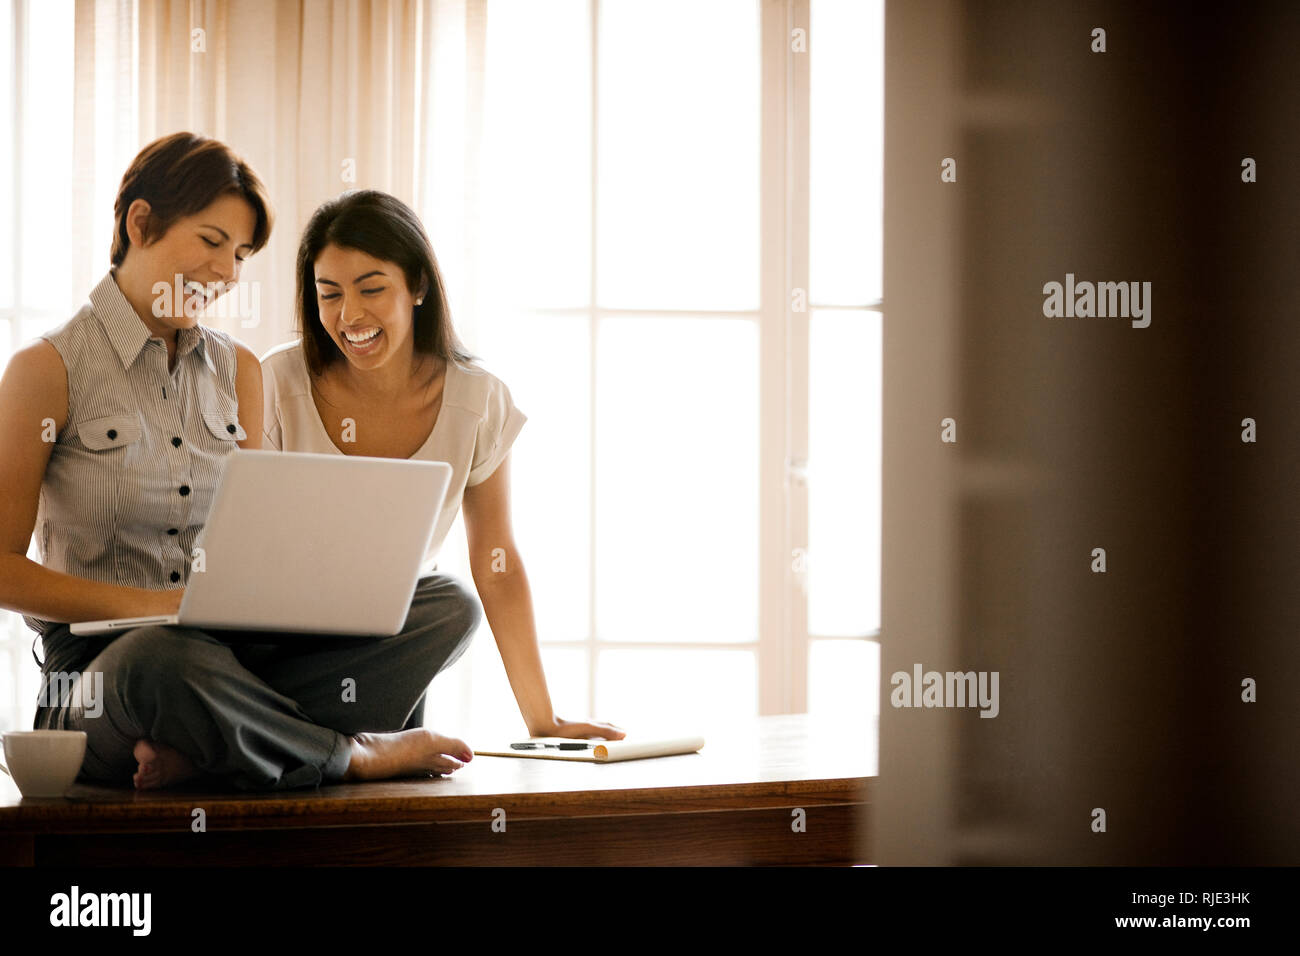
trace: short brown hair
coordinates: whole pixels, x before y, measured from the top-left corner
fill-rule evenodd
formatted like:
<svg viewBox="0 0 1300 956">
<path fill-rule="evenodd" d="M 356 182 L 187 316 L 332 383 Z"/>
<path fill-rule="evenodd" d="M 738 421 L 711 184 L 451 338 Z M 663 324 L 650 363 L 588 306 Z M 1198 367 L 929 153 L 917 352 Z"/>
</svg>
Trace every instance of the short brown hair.
<svg viewBox="0 0 1300 956">
<path fill-rule="evenodd" d="M 135 199 L 144 199 L 151 207 L 145 230 L 145 241 L 162 236 L 177 219 L 202 211 L 220 196 L 231 193 L 243 196 L 254 209 L 256 221 L 252 242 L 253 252 L 260 250 L 268 241 L 273 222 L 273 215 L 264 185 L 251 168 L 224 143 L 188 132 L 180 132 L 155 140 L 140 151 L 124 174 L 114 206 L 115 228 L 111 252 L 112 267 L 116 268 L 124 262 L 130 243 L 127 231 L 127 212 Z"/>
</svg>

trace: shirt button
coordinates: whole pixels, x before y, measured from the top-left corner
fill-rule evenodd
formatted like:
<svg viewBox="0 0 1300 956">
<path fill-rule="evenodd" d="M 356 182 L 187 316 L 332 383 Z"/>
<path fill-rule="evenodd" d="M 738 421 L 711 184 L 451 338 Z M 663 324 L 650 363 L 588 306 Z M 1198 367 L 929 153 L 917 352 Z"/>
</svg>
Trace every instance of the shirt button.
<svg viewBox="0 0 1300 956">
<path fill-rule="evenodd" d="M 182 496 L 186 496 L 190 493 L 190 489 L 188 485 L 182 485 L 179 489 L 179 494 Z"/>
<path fill-rule="evenodd" d="M 228 433 L 234 434 L 238 430 L 234 424 L 228 424 L 227 429 Z"/>
<path fill-rule="evenodd" d="M 117 437 L 117 431 L 114 429 L 109 429 L 107 432 L 107 436 L 111 441 Z"/>
<path fill-rule="evenodd" d="M 171 439 L 171 443 L 176 447 L 180 447 L 182 443 L 182 439 L 178 436 L 176 436 Z"/>
<path fill-rule="evenodd" d="M 167 532 L 168 535 L 174 536 L 178 534 L 178 529 L 174 528 L 170 528 Z"/>
<path fill-rule="evenodd" d="M 176 571 L 172 571 L 169 579 L 173 582 L 177 582 L 180 578 L 180 574 Z"/>
</svg>

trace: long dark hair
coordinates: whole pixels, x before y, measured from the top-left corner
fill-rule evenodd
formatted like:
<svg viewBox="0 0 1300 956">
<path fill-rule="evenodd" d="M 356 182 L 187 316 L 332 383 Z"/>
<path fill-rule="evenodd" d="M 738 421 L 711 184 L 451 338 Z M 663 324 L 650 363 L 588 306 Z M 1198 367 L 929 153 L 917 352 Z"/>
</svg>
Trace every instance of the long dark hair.
<svg viewBox="0 0 1300 956">
<path fill-rule="evenodd" d="M 350 190 L 322 204 L 313 214 L 304 231 L 297 255 L 297 319 L 305 359 L 313 375 L 319 377 L 327 366 L 345 357 L 320 323 L 313 263 L 327 244 L 358 250 L 378 259 L 394 263 L 402 269 L 409 292 L 416 297 L 424 289 L 423 303 L 414 307 L 413 349 L 459 363 L 479 360 L 464 347 L 455 333 L 441 275 L 431 244 L 416 214 L 400 199 L 378 190 Z"/>
</svg>

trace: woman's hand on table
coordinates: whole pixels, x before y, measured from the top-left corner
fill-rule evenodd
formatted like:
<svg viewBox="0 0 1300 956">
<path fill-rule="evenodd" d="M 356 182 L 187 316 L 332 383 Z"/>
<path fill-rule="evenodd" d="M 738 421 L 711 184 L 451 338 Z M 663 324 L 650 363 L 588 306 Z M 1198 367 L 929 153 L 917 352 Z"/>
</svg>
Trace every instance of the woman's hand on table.
<svg viewBox="0 0 1300 956">
<path fill-rule="evenodd" d="M 598 721 L 570 721 L 560 717 L 555 717 L 550 727 L 537 728 L 531 736 L 544 737 L 583 738 L 596 736 L 609 740 L 618 740 L 626 737 L 626 732 L 615 725 Z"/>
</svg>

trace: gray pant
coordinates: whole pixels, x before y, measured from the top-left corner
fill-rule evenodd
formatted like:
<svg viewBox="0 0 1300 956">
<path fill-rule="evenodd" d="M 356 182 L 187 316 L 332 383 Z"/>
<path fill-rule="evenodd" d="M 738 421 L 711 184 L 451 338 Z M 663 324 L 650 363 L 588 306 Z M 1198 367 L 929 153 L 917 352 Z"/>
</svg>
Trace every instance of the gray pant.
<svg viewBox="0 0 1300 956">
<path fill-rule="evenodd" d="M 43 634 L 41 700 L 53 706 L 37 706 L 34 728 L 86 731 L 87 749 L 79 781 L 128 786 L 138 767 L 132 751 L 141 737 L 169 745 L 192 759 L 206 783 L 226 781 L 240 790 L 275 790 L 314 786 L 342 779 L 351 757 L 350 735 L 361 731 L 389 732 L 423 725 L 424 694 L 434 677 L 462 656 L 484 615 L 476 596 L 452 575 L 436 573 L 419 581 L 402 631 L 396 636 L 359 638 L 244 631 L 206 631 L 185 627 L 148 626 L 99 637 L 72 635 L 65 624 Z M 102 672 L 103 700 L 95 703 L 77 688 L 57 701 L 59 683 L 48 691 L 51 673 L 79 673 L 83 682 Z"/>
</svg>

